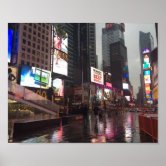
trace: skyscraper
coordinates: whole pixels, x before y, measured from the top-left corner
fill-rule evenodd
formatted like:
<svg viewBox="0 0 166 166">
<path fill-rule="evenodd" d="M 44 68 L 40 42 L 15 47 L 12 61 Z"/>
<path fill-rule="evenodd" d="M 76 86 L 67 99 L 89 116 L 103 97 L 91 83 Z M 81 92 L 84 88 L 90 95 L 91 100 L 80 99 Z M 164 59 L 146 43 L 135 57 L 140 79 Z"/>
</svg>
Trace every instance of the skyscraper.
<svg viewBox="0 0 166 166">
<path fill-rule="evenodd" d="M 150 32 L 146 33 L 140 31 L 139 35 L 139 39 L 140 53 L 141 70 L 140 80 L 141 84 L 142 92 L 142 97 L 141 101 L 145 101 L 143 102 L 146 103 L 145 86 L 146 82 L 145 84 L 144 75 L 145 70 L 149 69 L 150 72 L 150 66 L 148 68 L 147 65 L 148 64 L 150 65 L 151 59 L 150 53 L 154 48 L 154 42 L 153 37 Z M 149 61 L 148 62 L 144 68 L 143 66 L 147 60 Z M 152 93 L 148 93 L 149 97 L 151 94 Z M 147 77 L 149 76 L 150 78 L 150 73 Z M 148 59 L 146 60 L 144 59 Z"/>
<path fill-rule="evenodd" d="M 125 25 L 122 23 L 120 24 L 106 23 L 106 27 L 102 29 L 102 44 L 103 64 L 103 71 L 105 72 L 109 72 L 112 74 L 111 77 L 112 85 L 117 88 L 120 89 L 122 89 L 122 83 L 125 82 L 129 83 L 128 63 L 127 58 L 127 49 L 125 45 L 124 34 L 125 29 Z"/>
</svg>

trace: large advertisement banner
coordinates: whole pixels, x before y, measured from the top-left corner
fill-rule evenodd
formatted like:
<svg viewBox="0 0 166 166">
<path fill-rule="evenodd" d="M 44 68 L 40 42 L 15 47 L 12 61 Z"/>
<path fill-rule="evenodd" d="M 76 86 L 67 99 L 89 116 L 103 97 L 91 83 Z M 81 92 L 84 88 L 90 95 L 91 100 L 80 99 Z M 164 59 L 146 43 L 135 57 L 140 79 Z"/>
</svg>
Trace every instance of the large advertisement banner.
<svg viewBox="0 0 166 166">
<path fill-rule="evenodd" d="M 53 72 L 56 73 L 61 74 L 67 76 L 68 74 L 68 55 L 60 51 L 55 49 L 54 51 L 53 60 Z"/>
<path fill-rule="evenodd" d="M 104 80 L 103 73 L 102 71 L 95 68 L 91 67 L 91 82 L 92 82 L 103 85 L 104 84 Z"/>
<path fill-rule="evenodd" d="M 51 88 L 51 72 L 49 71 L 34 67 L 27 66 L 23 66 L 21 72 L 21 76 L 20 85 L 23 86 L 39 88 L 48 89 L 50 86 Z"/>
<path fill-rule="evenodd" d="M 63 98 L 64 94 L 64 87 L 63 80 L 58 78 L 57 78 L 53 80 L 53 84 L 54 94 L 56 96 L 62 96 Z"/>
<path fill-rule="evenodd" d="M 52 47 L 53 45 L 53 72 L 56 73 L 61 74 L 67 76 L 68 74 L 68 34 L 65 32 L 66 31 L 58 26 L 53 26 L 53 32 L 52 36 L 53 40 Z"/>
</svg>

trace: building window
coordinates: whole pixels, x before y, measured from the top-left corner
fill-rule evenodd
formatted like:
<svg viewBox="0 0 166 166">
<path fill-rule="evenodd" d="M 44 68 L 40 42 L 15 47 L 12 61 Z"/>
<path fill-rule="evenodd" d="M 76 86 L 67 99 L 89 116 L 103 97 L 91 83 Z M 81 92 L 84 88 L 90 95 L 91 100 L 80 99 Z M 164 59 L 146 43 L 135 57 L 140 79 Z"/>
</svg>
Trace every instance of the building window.
<svg viewBox="0 0 166 166">
<path fill-rule="evenodd" d="M 49 34 L 47 30 L 46 33 L 47 36 Z"/>
<path fill-rule="evenodd" d="M 49 30 L 49 26 L 45 27 L 48 29 L 46 30 Z"/>
<path fill-rule="evenodd" d="M 36 35 L 36 31 L 33 31 L 33 34 Z"/>
<path fill-rule="evenodd" d="M 37 49 L 40 49 L 40 45 L 39 46 L 38 44 Z"/>
<path fill-rule="evenodd" d="M 36 37 L 33 37 L 33 41 L 36 41 Z"/>
<path fill-rule="evenodd" d="M 31 52 L 30 48 L 28 48 L 27 51 L 29 54 Z"/>
<path fill-rule="evenodd" d="M 22 46 L 22 51 L 25 51 L 26 47 L 25 49 L 25 46 Z"/>
<path fill-rule="evenodd" d="M 38 63 L 36 66 L 39 68 L 39 67 Z"/>
<path fill-rule="evenodd" d="M 38 33 L 38 37 L 40 37 L 40 33 Z"/>
<path fill-rule="evenodd" d="M 42 26 L 45 27 L 45 24 L 43 22 Z"/>
<path fill-rule="evenodd" d="M 31 46 L 31 42 L 29 40 L 28 42 L 28 46 Z"/>
<path fill-rule="evenodd" d="M 22 54 L 22 58 L 25 58 L 25 54 L 23 52 Z"/>
<path fill-rule="evenodd" d="M 45 65 L 48 65 L 47 61 L 46 63 L 45 61 Z"/>
<path fill-rule="evenodd" d="M 30 62 L 27 62 L 27 65 L 30 66 Z"/>
<path fill-rule="evenodd" d="M 44 41 L 42 41 L 42 46 L 44 46 Z"/>
<path fill-rule="evenodd" d="M 27 28 L 24 24 L 24 30 L 27 30 Z"/>
<path fill-rule="evenodd" d="M 37 62 L 40 62 L 40 60 L 41 59 L 37 58 Z"/>
<path fill-rule="evenodd" d="M 31 35 L 28 35 L 28 38 L 31 39 Z"/>
<path fill-rule="evenodd" d="M 36 29 L 36 24 L 33 24 L 34 29 Z"/>
<path fill-rule="evenodd" d="M 35 54 L 35 50 L 32 50 L 32 54 L 36 55 Z"/>
<path fill-rule="evenodd" d="M 44 60 L 41 60 L 42 64 L 44 64 Z"/>
<path fill-rule="evenodd" d="M 29 23 L 29 26 L 32 26 L 32 23 Z"/>
<path fill-rule="evenodd" d="M 42 33 L 45 33 L 45 30 L 43 28 Z"/>
<path fill-rule="evenodd" d="M 33 48 L 35 48 L 35 43 L 33 43 Z"/>
<path fill-rule="evenodd" d="M 42 39 L 45 39 L 44 35 L 42 35 Z"/>
<path fill-rule="evenodd" d="M 41 27 L 38 27 L 38 30 L 41 31 Z"/>
<path fill-rule="evenodd" d="M 46 43 L 46 47 L 48 47 L 48 43 Z"/>
<path fill-rule="evenodd" d="M 23 44 L 26 44 L 26 40 L 24 38 L 23 40 Z"/>
<path fill-rule="evenodd" d="M 24 60 L 21 60 L 21 64 L 24 65 Z"/>
<path fill-rule="evenodd" d="M 46 41 L 48 41 L 48 37 L 46 37 Z"/>
<path fill-rule="evenodd" d="M 27 55 L 27 59 L 29 60 L 30 59 L 30 55 Z"/>
<path fill-rule="evenodd" d="M 24 32 L 23 31 L 23 36 L 26 37 L 26 33 Z"/>
<path fill-rule="evenodd" d="M 33 55 L 32 57 L 32 61 L 35 61 L 35 57 Z"/>
<path fill-rule="evenodd" d="M 48 59 L 48 55 L 46 55 L 46 59 Z"/>
<path fill-rule="evenodd" d="M 32 29 L 30 27 L 29 30 L 30 34 L 32 31 Z"/>
<path fill-rule="evenodd" d="M 40 56 L 40 52 L 38 50 L 37 52 L 37 56 Z"/>
<path fill-rule="evenodd" d="M 47 67 L 44 68 L 47 70 Z"/>
<path fill-rule="evenodd" d="M 44 47 L 42 47 L 42 51 L 44 51 Z"/>
<path fill-rule="evenodd" d="M 40 39 L 38 39 L 38 43 L 40 43 Z"/>
<path fill-rule="evenodd" d="M 46 53 L 48 53 L 48 49 L 46 49 Z"/>
<path fill-rule="evenodd" d="M 35 66 L 34 62 L 33 64 L 32 62 L 32 66 Z"/>
</svg>

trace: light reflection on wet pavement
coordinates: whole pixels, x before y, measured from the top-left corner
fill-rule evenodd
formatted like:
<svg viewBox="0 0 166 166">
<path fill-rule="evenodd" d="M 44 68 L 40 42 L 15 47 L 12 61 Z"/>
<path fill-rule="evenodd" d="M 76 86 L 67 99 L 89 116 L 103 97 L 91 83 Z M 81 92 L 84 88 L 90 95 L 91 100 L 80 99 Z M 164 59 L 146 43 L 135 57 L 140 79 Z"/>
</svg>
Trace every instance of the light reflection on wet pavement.
<svg viewBox="0 0 166 166">
<path fill-rule="evenodd" d="M 122 112 L 124 113 L 106 113 L 101 116 L 103 117 L 96 116 L 92 114 L 88 115 L 87 119 L 77 120 L 68 123 L 68 124 L 55 128 L 50 129 L 36 133 L 36 135 L 30 136 L 21 141 L 23 143 L 57 143 L 61 142 L 82 143 L 90 143 L 88 142 L 96 143 L 96 142 L 100 143 L 104 142 L 117 143 L 129 143 L 152 142 L 152 141 L 151 137 L 140 132 L 139 130 L 138 113 L 126 112 Z M 12 142 L 20 142 L 19 140 L 15 140 Z"/>
</svg>

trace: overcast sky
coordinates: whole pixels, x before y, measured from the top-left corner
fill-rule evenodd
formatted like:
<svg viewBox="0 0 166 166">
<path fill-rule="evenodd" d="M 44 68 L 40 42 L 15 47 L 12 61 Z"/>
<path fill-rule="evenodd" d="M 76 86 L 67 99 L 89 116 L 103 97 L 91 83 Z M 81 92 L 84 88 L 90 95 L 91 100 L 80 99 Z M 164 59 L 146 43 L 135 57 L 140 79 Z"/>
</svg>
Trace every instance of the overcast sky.
<svg viewBox="0 0 166 166">
<path fill-rule="evenodd" d="M 139 31 L 148 32 L 150 32 L 154 39 L 154 47 L 156 47 L 157 43 L 156 44 L 156 39 L 155 24 L 131 24 L 125 23 L 125 33 L 124 31 L 125 39 L 125 44 L 127 48 L 128 63 L 129 71 L 129 78 L 132 85 L 133 85 L 134 94 L 135 98 L 138 91 L 138 87 L 140 86 L 140 78 L 141 66 L 140 61 L 139 42 Z M 101 67 L 102 57 L 102 28 L 105 27 L 105 23 L 100 23 L 102 24 L 97 23 L 99 24 L 96 24 L 96 53 L 98 56 L 99 68 Z"/>
</svg>

